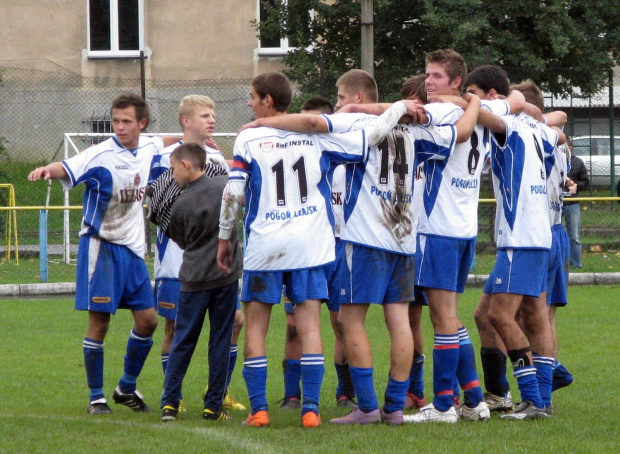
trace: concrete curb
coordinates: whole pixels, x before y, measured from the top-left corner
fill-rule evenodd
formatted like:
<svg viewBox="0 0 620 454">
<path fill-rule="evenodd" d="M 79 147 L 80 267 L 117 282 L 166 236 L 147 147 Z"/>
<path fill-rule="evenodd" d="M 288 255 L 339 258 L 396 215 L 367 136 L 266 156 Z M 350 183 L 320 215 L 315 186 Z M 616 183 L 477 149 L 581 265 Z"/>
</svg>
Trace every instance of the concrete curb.
<svg viewBox="0 0 620 454">
<path fill-rule="evenodd" d="M 34 296 L 38 297 L 53 296 L 71 296 L 75 294 L 75 283 L 38 283 L 36 284 L 16 284 L 0 285 L 0 297 L 25 297 Z M 601 285 L 620 284 L 620 272 L 609 272 L 607 273 L 573 273 L 569 275 L 569 285 Z M 468 275 L 467 286 L 472 287 L 483 287 L 488 279 L 488 275 Z"/>
</svg>

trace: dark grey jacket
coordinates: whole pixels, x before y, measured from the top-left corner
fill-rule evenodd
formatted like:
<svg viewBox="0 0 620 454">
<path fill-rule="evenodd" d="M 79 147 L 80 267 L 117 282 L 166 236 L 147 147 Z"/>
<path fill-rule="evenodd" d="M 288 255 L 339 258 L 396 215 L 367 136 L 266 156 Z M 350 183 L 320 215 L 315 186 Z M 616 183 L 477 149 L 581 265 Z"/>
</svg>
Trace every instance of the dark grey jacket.
<svg viewBox="0 0 620 454">
<path fill-rule="evenodd" d="M 173 204 L 170 215 L 170 221 L 167 232 L 169 237 L 183 249 L 183 260 L 179 273 L 182 291 L 191 292 L 205 290 L 228 285 L 239 279 L 242 274 L 242 252 L 240 246 L 237 242 L 237 230 L 235 225 L 231 238 L 233 249 L 233 262 L 230 266 L 232 274 L 226 274 L 219 269 L 216 262 L 218 246 L 219 220 L 223 190 L 228 180 L 226 175 L 211 177 L 204 175 L 198 179 L 187 184 Z"/>
</svg>

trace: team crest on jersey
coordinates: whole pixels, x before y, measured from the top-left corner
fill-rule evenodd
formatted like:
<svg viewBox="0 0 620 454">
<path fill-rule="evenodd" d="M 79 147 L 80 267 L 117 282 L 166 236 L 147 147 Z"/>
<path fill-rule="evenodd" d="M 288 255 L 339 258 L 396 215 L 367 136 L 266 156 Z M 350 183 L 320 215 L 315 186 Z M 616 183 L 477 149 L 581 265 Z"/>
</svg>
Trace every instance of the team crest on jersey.
<svg viewBox="0 0 620 454">
<path fill-rule="evenodd" d="M 109 303 L 111 300 L 111 298 L 109 297 L 93 297 L 92 300 L 93 303 Z"/>
<path fill-rule="evenodd" d="M 274 143 L 270 140 L 264 140 L 260 142 L 259 146 L 260 150 L 267 153 L 273 150 L 274 146 Z"/>
<path fill-rule="evenodd" d="M 134 186 L 139 186 L 141 181 L 140 175 L 137 173 L 134 177 L 134 182 L 133 180 Z"/>
</svg>

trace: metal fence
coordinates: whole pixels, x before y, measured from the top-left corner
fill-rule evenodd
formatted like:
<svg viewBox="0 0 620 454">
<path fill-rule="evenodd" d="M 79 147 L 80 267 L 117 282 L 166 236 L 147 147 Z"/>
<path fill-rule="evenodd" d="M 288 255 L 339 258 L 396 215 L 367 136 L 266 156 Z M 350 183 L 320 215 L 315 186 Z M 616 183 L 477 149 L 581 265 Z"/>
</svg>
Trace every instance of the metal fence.
<svg viewBox="0 0 620 454">
<path fill-rule="evenodd" d="M 84 78 L 80 76 L 10 68 L 0 68 L 0 208 L 9 205 L 8 190 L 1 184 L 11 184 L 15 191 L 15 206 L 26 207 L 46 205 L 61 206 L 66 202 L 60 184 L 28 183 L 25 177 L 34 166 L 64 158 L 63 139 L 64 133 L 89 133 L 110 131 L 109 105 L 114 97 L 123 92 L 141 93 L 141 81 L 106 78 Z M 585 196 L 607 197 L 616 194 L 612 189 L 614 162 L 618 164 L 617 152 L 620 148 L 620 137 L 616 138 L 614 147 L 611 139 L 620 128 L 616 118 L 620 119 L 615 105 L 620 105 L 620 94 L 613 91 L 617 77 L 605 72 L 600 75 L 607 85 L 597 95 L 584 97 L 576 90 L 566 97 L 546 95 L 547 107 L 566 111 L 570 118 L 565 131 L 576 140 L 575 146 L 587 162 L 594 184 Z M 250 79 L 238 80 L 162 81 L 144 80 L 145 95 L 152 112 L 151 133 L 178 133 L 177 108 L 179 100 L 187 94 L 205 94 L 215 100 L 217 117 L 216 132 L 233 134 L 242 125 L 252 120 L 253 115 L 247 104 Z M 35 210 L 0 211 L 0 284 L 11 283 L 6 279 L 39 282 L 39 213 Z M 583 271 L 620 271 L 620 224 L 618 203 L 609 201 L 588 202 L 581 203 L 582 215 Z M 64 263 L 63 212 L 54 210 L 48 214 L 48 247 L 50 255 L 49 280 L 53 282 L 74 281 L 74 265 Z M 480 230 L 475 267 L 475 273 L 485 274 L 492 266 L 495 252 L 491 229 L 494 212 L 494 203 L 482 203 L 480 209 Z M 9 229 L 13 222 L 8 213 L 16 213 L 21 273 L 5 272 L 15 259 L 15 231 Z M 71 242 L 75 245 L 80 221 L 79 212 L 72 211 L 69 217 Z M 82 191 L 79 187 L 70 192 L 68 205 L 81 206 Z M 221 137 L 217 140 L 225 155 L 231 156 L 233 139 Z M 515 82 L 527 77 L 527 71 L 507 71 Z M 482 198 L 493 198 L 489 183 L 485 183 Z M 81 138 L 78 147 L 83 149 L 90 145 L 90 138 Z M 7 260 L 8 251 L 13 251 L 11 261 Z M 74 260 L 74 250 L 70 248 L 70 258 Z M 416 74 L 420 71 L 407 71 L 406 75 Z"/>
</svg>

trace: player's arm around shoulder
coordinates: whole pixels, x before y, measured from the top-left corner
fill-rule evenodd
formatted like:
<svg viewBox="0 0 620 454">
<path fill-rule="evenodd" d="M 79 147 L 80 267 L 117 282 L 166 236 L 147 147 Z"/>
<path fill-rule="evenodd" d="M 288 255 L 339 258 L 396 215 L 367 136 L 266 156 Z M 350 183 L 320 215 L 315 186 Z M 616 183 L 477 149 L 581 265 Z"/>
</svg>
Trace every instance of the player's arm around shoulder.
<svg viewBox="0 0 620 454">
<path fill-rule="evenodd" d="M 478 121 L 481 103 L 479 97 L 470 93 L 468 93 L 462 98 L 469 102 L 462 116 L 455 124 L 457 136 L 455 141 L 458 143 L 462 143 L 467 141 L 471 135 Z"/>
<path fill-rule="evenodd" d="M 242 126 L 239 130 L 239 133 L 247 129 L 262 127 L 267 127 L 295 132 L 305 133 L 324 132 L 329 132 L 328 125 L 326 119 L 320 115 L 310 114 L 287 114 L 257 119 L 252 122 Z"/>
</svg>

